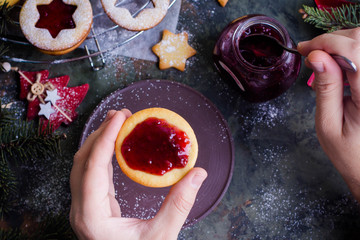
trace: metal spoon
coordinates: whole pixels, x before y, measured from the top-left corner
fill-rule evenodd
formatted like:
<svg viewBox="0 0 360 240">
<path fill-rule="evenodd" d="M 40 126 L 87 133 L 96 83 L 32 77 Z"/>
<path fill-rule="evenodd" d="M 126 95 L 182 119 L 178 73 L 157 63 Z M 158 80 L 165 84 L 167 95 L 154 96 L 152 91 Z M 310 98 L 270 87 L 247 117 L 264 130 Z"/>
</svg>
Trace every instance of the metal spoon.
<svg viewBox="0 0 360 240">
<path fill-rule="evenodd" d="M 335 54 L 330 54 L 332 57 L 339 65 L 343 70 L 351 72 L 357 72 L 357 68 L 355 64 L 349 59 L 343 56 Z M 298 54 L 300 54 L 296 48 L 290 48 L 286 46 L 281 42 L 277 39 L 269 35 L 261 34 L 252 34 L 247 37 L 254 37 L 259 36 L 264 37 L 276 44 L 285 50 L 291 53 Z"/>
</svg>

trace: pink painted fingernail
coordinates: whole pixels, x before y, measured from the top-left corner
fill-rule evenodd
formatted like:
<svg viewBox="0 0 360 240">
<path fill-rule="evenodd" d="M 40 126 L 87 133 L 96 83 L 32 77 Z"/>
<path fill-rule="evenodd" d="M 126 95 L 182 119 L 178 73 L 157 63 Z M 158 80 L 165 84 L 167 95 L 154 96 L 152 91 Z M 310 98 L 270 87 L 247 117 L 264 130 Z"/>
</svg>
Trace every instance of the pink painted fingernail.
<svg viewBox="0 0 360 240">
<path fill-rule="evenodd" d="M 307 85 L 310 87 L 312 87 L 312 85 L 315 79 L 315 76 L 313 72 L 307 82 Z"/>
</svg>

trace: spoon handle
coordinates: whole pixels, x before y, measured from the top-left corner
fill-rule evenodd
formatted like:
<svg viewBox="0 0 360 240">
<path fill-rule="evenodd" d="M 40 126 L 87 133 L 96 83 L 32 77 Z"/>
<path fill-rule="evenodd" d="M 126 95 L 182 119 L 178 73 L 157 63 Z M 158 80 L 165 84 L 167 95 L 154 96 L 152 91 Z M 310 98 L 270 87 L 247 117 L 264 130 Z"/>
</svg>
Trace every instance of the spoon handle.
<svg viewBox="0 0 360 240">
<path fill-rule="evenodd" d="M 330 54 L 333 59 L 337 62 L 342 69 L 343 70 L 351 72 L 357 72 L 357 66 L 349 59 L 343 56 L 335 54 Z M 300 54 L 297 50 L 297 49 L 286 47 L 286 46 L 282 44 L 282 46 L 284 49 L 285 50 L 292 53 Z"/>
<path fill-rule="evenodd" d="M 330 54 L 332 57 L 339 65 L 343 70 L 351 72 L 357 72 L 357 67 L 352 61 L 347 58 L 343 56 L 334 54 Z"/>
<path fill-rule="evenodd" d="M 335 54 L 330 54 L 332 58 L 336 61 L 343 70 L 351 72 L 357 72 L 357 66 L 349 59 L 343 56 Z M 297 50 L 296 48 L 290 48 L 286 46 L 282 43 L 279 40 L 267 35 L 264 36 L 274 39 L 284 50 L 285 50 L 291 53 L 300 54 Z"/>
</svg>

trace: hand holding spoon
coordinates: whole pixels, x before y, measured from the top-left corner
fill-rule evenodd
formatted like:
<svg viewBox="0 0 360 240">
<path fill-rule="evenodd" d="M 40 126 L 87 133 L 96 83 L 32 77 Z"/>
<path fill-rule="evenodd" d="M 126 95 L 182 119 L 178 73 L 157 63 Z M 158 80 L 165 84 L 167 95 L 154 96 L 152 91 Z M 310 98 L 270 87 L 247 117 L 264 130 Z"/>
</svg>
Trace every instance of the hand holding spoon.
<svg viewBox="0 0 360 240">
<path fill-rule="evenodd" d="M 272 46 L 278 46 L 284 50 L 288 51 L 288 52 L 296 54 L 300 54 L 296 48 L 290 48 L 284 45 L 282 42 L 275 38 L 269 35 L 261 34 L 252 34 L 245 38 L 252 38 L 254 37 L 259 38 L 263 38 L 264 40 L 265 41 L 270 42 Z M 335 54 L 330 54 L 332 58 L 336 61 L 343 70 L 351 72 L 357 72 L 357 68 L 355 64 L 349 59 L 343 56 Z M 262 50 L 267 51 L 267 48 Z"/>
</svg>

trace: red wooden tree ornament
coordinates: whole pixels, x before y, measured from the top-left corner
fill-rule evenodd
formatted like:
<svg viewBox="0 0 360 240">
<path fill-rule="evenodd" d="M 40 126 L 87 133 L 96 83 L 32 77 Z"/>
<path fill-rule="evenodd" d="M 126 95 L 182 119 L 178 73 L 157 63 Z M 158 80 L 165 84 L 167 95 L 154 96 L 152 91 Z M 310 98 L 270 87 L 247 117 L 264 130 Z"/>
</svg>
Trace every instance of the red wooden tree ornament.
<svg viewBox="0 0 360 240">
<path fill-rule="evenodd" d="M 67 75 L 54 78 L 48 79 L 49 72 L 46 70 L 35 72 L 28 72 L 18 71 L 20 75 L 20 99 L 28 99 L 28 104 L 27 119 L 31 120 L 38 116 L 39 116 L 44 130 L 49 124 L 54 132 L 62 123 L 69 125 L 77 116 L 76 109 L 84 99 L 89 88 L 88 84 L 75 87 L 66 87 L 70 79 Z M 47 114 L 43 114 L 45 107 L 49 108 L 51 105 L 51 110 Z"/>
</svg>

